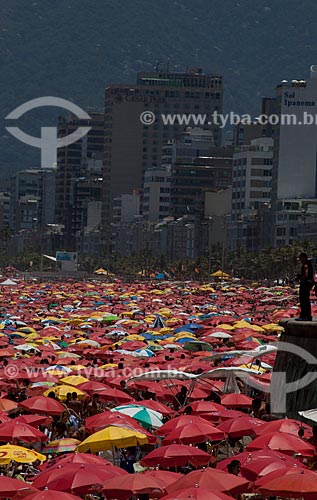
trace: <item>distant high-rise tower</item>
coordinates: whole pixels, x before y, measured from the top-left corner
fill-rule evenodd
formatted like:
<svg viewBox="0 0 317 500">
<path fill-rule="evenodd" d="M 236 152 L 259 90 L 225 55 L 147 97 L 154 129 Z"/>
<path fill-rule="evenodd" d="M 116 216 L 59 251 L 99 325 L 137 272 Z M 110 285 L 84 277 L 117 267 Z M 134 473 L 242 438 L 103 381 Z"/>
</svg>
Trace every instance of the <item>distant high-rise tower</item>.
<svg viewBox="0 0 317 500">
<path fill-rule="evenodd" d="M 11 222 L 11 227 L 14 231 L 18 231 L 22 229 L 39 229 L 44 230 L 47 224 L 51 224 L 54 222 L 55 202 L 56 169 L 28 169 L 20 171 L 12 178 L 11 195 L 11 205 L 10 203 L 11 212 L 10 216 Z"/>
<path fill-rule="evenodd" d="M 283 80 L 277 87 L 276 107 L 281 123 L 276 128 L 274 135 L 275 147 L 273 167 L 273 199 L 298 198 L 314 198 L 317 193 L 317 170 L 316 165 L 317 137 L 316 111 L 317 107 L 317 66 L 313 65 L 310 69 L 310 80 L 294 80 L 290 82 Z M 313 122 L 308 125 L 309 117 Z M 296 119 L 297 124 L 293 123 Z"/>
<path fill-rule="evenodd" d="M 132 193 L 134 189 L 141 189 L 145 171 L 150 168 L 161 166 L 162 145 L 168 141 L 175 138 L 189 126 L 198 126 L 212 131 L 215 146 L 221 146 L 221 130 L 219 126 L 214 124 L 211 116 L 213 112 L 222 113 L 223 109 L 223 80 L 222 76 L 203 73 L 202 69 L 195 69 L 182 73 L 163 71 L 159 69 L 155 72 L 137 74 L 137 84 L 127 85 L 122 84 L 112 85 L 106 88 L 105 95 L 105 140 L 104 159 L 103 228 L 106 235 L 111 221 L 111 210 L 113 198 L 119 195 Z M 192 122 L 180 124 L 176 119 L 174 124 L 164 125 L 161 114 L 202 115 L 207 115 L 205 122 L 196 124 Z M 144 122 L 151 116 L 156 120 L 151 124 L 143 123 L 140 117 L 144 116 Z M 150 112 L 154 115 L 141 115 L 145 112 Z"/>
<path fill-rule="evenodd" d="M 69 119 L 61 119 L 58 128 L 58 137 L 68 136 L 80 126 L 90 126 L 91 129 L 87 135 L 78 141 L 64 148 L 58 149 L 57 158 L 56 197 L 56 223 L 64 226 L 65 248 L 73 250 L 75 242 L 74 238 L 77 231 L 83 228 L 78 228 L 79 213 L 82 209 L 83 203 L 83 199 L 79 199 L 77 195 L 78 180 L 85 180 L 86 184 L 91 180 L 102 177 L 103 148 L 104 148 L 104 113 L 90 112 L 91 120 L 80 120 L 73 116 Z M 91 193 L 95 192 L 89 188 L 89 201 L 93 201 Z"/>
<path fill-rule="evenodd" d="M 269 137 L 260 137 L 251 140 L 251 144 L 237 147 L 233 156 L 232 210 L 231 211 L 231 221 L 229 231 L 229 248 L 234 249 L 241 247 L 253 253 L 259 251 L 260 249 L 270 245 L 271 239 L 272 227 L 268 224 L 271 202 L 272 176 L 273 139 Z"/>
<path fill-rule="evenodd" d="M 316 121 L 317 99 L 317 65 L 312 65 L 310 69 L 310 78 L 306 80 L 299 79 L 288 81 L 282 80 L 276 90 L 276 113 L 279 118 L 279 122 L 274 128 L 274 147 L 272 177 L 272 224 L 274 236 L 273 245 L 280 246 L 291 244 L 295 241 L 309 239 L 317 242 L 317 211 L 316 207 L 317 189 L 317 125 Z"/>
</svg>

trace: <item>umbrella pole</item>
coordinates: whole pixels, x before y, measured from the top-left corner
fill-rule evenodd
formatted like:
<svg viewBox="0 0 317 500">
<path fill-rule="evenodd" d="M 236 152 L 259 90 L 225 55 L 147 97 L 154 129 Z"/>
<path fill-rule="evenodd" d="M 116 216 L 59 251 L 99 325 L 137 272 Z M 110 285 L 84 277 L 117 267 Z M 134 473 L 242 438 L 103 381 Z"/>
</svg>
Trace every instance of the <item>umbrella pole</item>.
<svg viewBox="0 0 317 500">
<path fill-rule="evenodd" d="M 217 392 L 218 391 L 218 387 L 211 382 L 210 381 L 210 380 L 205 379 L 201 379 L 198 377 L 195 381 L 196 383 L 198 380 L 200 384 L 204 386 L 205 384 L 206 388 L 214 390 Z"/>
<path fill-rule="evenodd" d="M 177 401 L 178 404 L 180 404 L 180 403 L 177 398 L 176 396 L 178 392 L 175 384 L 174 384 L 172 379 L 166 379 L 171 383 L 165 386 L 166 387 L 170 390 L 170 391 L 172 395 Z M 175 392 L 173 392 L 172 387 L 174 388 Z"/>
<path fill-rule="evenodd" d="M 186 396 L 185 405 L 187 405 L 189 401 L 191 395 L 193 391 L 196 384 L 196 380 L 192 380 L 190 384 L 189 390 Z"/>
</svg>

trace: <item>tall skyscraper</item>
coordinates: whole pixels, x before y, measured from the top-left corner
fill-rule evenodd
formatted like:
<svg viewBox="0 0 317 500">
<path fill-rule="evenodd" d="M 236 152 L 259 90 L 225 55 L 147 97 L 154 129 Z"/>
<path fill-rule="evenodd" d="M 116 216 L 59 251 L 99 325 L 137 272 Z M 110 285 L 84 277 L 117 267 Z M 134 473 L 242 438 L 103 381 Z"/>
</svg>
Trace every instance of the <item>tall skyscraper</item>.
<svg viewBox="0 0 317 500">
<path fill-rule="evenodd" d="M 274 135 L 275 144 L 274 165 L 274 177 L 273 194 L 276 199 L 293 198 L 314 198 L 317 193 L 317 124 L 316 120 L 317 112 L 317 66 L 312 65 L 310 69 L 310 80 L 294 80 L 290 82 L 283 80 L 277 87 L 277 95 L 276 99 L 281 123 L 276 128 Z M 311 115 L 314 121 L 311 125 L 305 124 L 307 114 Z M 288 123 L 288 119 L 293 121 Z"/>
<path fill-rule="evenodd" d="M 58 127 L 58 137 L 68 136 L 80 126 L 90 126 L 91 129 L 87 135 L 78 141 L 64 148 L 58 149 L 57 160 L 56 197 L 56 223 L 64 226 L 65 245 L 65 249 L 74 250 L 75 239 L 75 235 L 78 230 L 83 229 L 83 227 L 78 228 L 78 223 L 86 225 L 82 222 L 83 204 L 83 200 L 76 194 L 79 192 L 78 185 L 82 186 L 84 180 L 88 201 L 94 201 L 93 193 L 97 193 L 96 201 L 100 200 L 99 180 L 102 176 L 102 170 L 104 139 L 104 114 L 96 112 L 90 112 L 91 120 L 80 120 L 72 115 L 69 119 L 61 118 Z M 90 185 L 90 179 L 93 183 Z"/>
<path fill-rule="evenodd" d="M 55 193 L 56 169 L 29 169 L 20 171 L 12 179 L 11 196 L 10 225 L 14 231 L 18 231 L 22 229 L 38 229 L 43 230 L 47 224 L 54 224 L 55 208 Z"/>
<path fill-rule="evenodd" d="M 209 115 L 204 124 L 199 126 L 203 128 L 212 130 L 215 145 L 221 145 L 221 130 L 218 125 L 207 123 L 212 121 L 211 113 L 222 113 L 223 107 L 223 78 L 218 75 L 206 74 L 200 69 L 189 70 L 185 73 L 179 73 L 164 71 L 158 71 L 138 74 L 136 84 L 128 85 L 112 85 L 106 88 L 105 95 L 105 139 L 103 176 L 104 180 L 103 213 L 103 228 L 106 233 L 111 221 L 111 210 L 113 198 L 119 195 L 132 193 L 134 189 L 142 189 L 144 172 L 149 168 L 160 167 L 162 154 L 162 145 L 168 141 L 176 137 L 189 126 L 194 126 L 192 122 L 181 124 L 176 120 L 173 125 L 164 125 L 162 115 L 172 114 L 191 115 L 204 114 Z M 146 125 L 144 112 L 151 112 L 154 122 Z"/>
<path fill-rule="evenodd" d="M 233 139 L 233 143 L 234 147 L 237 147 L 245 145 L 250 145 L 252 140 L 263 137 L 272 137 L 273 131 L 274 126 L 270 122 L 264 123 L 263 121 L 259 121 L 259 117 L 255 118 L 253 123 L 240 123 L 235 126 L 234 130 Z M 278 113 L 278 106 L 276 102 L 276 98 L 267 97 L 263 97 L 261 103 L 261 111 L 260 115 L 263 117 L 267 117 L 272 115 Z"/>
<path fill-rule="evenodd" d="M 9 178 L 5 179 L 6 178 L 0 178 L 0 232 L 5 228 L 9 229 L 10 223 L 10 216 L 11 196 L 11 181 Z"/>
<path fill-rule="evenodd" d="M 147 170 L 144 177 L 143 198 L 143 212 L 144 220 L 153 222 L 157 222 L 167 216 L 170 210 L 170 183 L 171 173 L 169 167 L 154 167 L 154 168 Z"/>
<path fill-rule="evenodd" d="M 205 193 L 209 191 L 214 191 L 214 192 L 228 188 L 232 183 L 232 157 L 233 151 L 232 147 L 220 148 L 213 147 L 209 151 L 209 155 L 205 157 L 198 157 L 189 162 L 177 161 L 173 164 L 171 171 L 170 206 L 170 210 L 169 214 L 177 218 L 189 214 L 202 218 L 205 216 Z"/>
<path fill-rule="evenodd" d="M 274 239 L 273 243 L 277 246 L 289 244 L 299 239 L 309 238 L 317 241 L 316 208 L 315 200 L 317 195 L 317 66 L 313 64 L 310 68 L 310 79 L 304 80 L 281 81 L 276 90 L 275 106 L 280 121 L 273 129 L 274 145 L 272 180 L 272 226 Z"/>
<path fill-rule="evenodd" d="M 175 164 L 192 164 L 199 157 L 210 157 L 215 150 L 213 132 L 212 130 L 206 130 L 196 127 L 188 127 L 185 131 L 180 134 L 178 138 L 167 142 L 162 148 L 161 167 L 153 167 L 146 171 L 144 176 L 143 195 L 143 215 L 145 220 L 154 221 L 159 221 L 172 214 L 170 201 L 171 172 L 174 168 Z M 219 154 L 220 148 L 217 148 Z M 207 182 L 206 188 L 209 186 Z"/>
<path fill-rule="evenodd" d="M 231 214 L 231 221 L 229 229 L 229 247 L 233 249 L 238 247 L 242 247 L 252 252 L 256 251 L 270 243 L 271 229 L 264 231 L 264 226 L 268 218 L 271 200 L 272 176 L 273 139 L 263 137 L 251 140 L 251 144 L 242 146 L 236 148 L 233 157 L 232 209 Z"/>
</svg>

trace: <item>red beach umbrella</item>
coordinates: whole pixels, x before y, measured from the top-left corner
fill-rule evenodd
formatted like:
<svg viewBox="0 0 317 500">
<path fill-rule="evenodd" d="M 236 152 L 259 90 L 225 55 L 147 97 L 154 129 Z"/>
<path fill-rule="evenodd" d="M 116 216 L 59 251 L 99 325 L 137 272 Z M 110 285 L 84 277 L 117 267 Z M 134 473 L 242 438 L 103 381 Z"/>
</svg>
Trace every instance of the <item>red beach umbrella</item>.
<svg viewBox="0 0 317 500">
<path fill-rule="evenodd" d="M 114 498 L 120 500 L 130 499 L 131 495 L 150 494 L 151 498 L 161 497 L 165 490 L 165 483 L 158 479 L 150 476 L 146 476 L 143 474 L 128 474 L 123 477 L 116 477 L 105 482 L 101 488 L 107 499 Z"/>
<path fill-rule="evenodd" d="M 261 420 L 246 416 L 242 416 L 231 420 L 226 420 L 216 427 L 220 430 L 224 432 L 232 438 L 239 438 L 245 436 L 249 436 L 255 434 L 260 427 L 264 423 Z"/>
<path fill-rule="evenodd" d="M 225 433 L 219 430 L 214 426 L 203 418 L 204 422 L 199 424 L 195 423 L 189 423 L 183 426 L 178 427 L 173 431 L 168 434 L 163 441 L 163 444 L 169 444 L 177 442 L 184 444 L 196 443 L 205 442 L 207 439 L 211 441 L 221 441 L 226 437 Z"/>
<path fill-rule="evenodd" d="M 190 473 L 184 476 L 171 485 L 166 488 L 168 494 L 174 493 L 187 488 L 193 487 L 197 485 L 200 487 L 204 487 L 218 491 L 228 493 L 235 495 L 241 493 L 247 492 L 249 488 L 250 484 L 247 480 L 225 472 L 210 468 L 206 468 L 190 472 Z"/>
<path fill-rule="evenodd" d="M 0 441 L 5 442 L 16 441 L 31 442 L 43 442 L 47 441 L 47 436 L 43 433 L 34 427 L 30 425 L 22 423 L 16 422 L 13 420 L 10 422 L 0 424 Z"/>
<path fill-rule="evenodd" d="M 233 500 L 233 497 L 229 496 L 224 493 L 216 491 L 210 490 L 206 488 L 198 486 L 193 487 L 178 491 L 174 493 L 161 497 L 161 500 L 217 500 Z"/>
<path fill-rule="evenodd" d="M 256 436 L 260 436 L 268 433 L 275 432 L 281 432 L 288 433 L 293 435 L 298 436 L 298 432 L 300 428 L 304 429 L 306 436 L 312 434 L 311 428 L 306 424 L 302 423 L 299 421 L 292 419 L 280 419 L 282 420 L 277 420 L 269 422 L 262 423 L 262 425 L 255 430 Z"/>
<path fill-rule="evenodd" d="M 17 499 L 23 498 L 37 491 L 34 487 L 22 481 L 4 476 L 1 476 L 0 483 L 0 498 L 8 498 L 12 499 L 19 498 Z"/>
<path fill-rule="evenodd" d="M 65 406 L 58 401 L 54 399 L 44 396 L 35 396 L 24 401 L 19 404 L 22 408 L 32 413 L 36 413 L 48 415 L 59 415 L 65 410 Z"/>
<path fill-rule="evenodd" d="M 221 404 L 225 406 L 225 407 L 238 408 L 251 408 L 253 399 L 243 394 L 225 394 L 221 399 Z"/>
<path fill-rule="evenodd" d="M 272 433 L 266 434 L 257 438 L 247 445 L 246 450 L 249 451 L 263 450 L 264 448 L 268 448 L 272 450 L 280 451 L 285 454 L 292 456 L 296 453 L 305 456 L 313 456 L 315 449 L 312 445 L 297 437 L 290 434 L 279 432 Z"/>
<path fill-rule="evenodd" d="M 277 459 L 273 460 L 270 458 L 265 458 L 253 461 L 244 465 L 241 469 L 241 475 L 247 479 L 253 482 L 260 478 L 269 474 L 273 472 L 280 471 L 281 474 L 284 474 L 285 470 L 289 470 L 293 468 L 302 469 L 306 469 L 306 467 L 302 464 L 300 462 L 294 463 L 295 461 L 285 456 L 285 459 Z"/>
<path fill-rule="evenodd" d="M 37 475 L 33 483 L 33 486 L 44 491 L 45 488 L 72 493 L 73 492 L 79 495 L 84 495 L 88 493 L 94 485 L 98 485 L 115 476 L 128 474 L 124 470 L 114 466 L 103 467 L 94 465 L 85 465 L 78 463 L 73 463 L 46 470 Z"/>
<path fill-rule="evenodd" d="M 276 495 L 280 497 L 297 498 L 308 500 L 315 500 L 317 496 L 317 474 L 311 471 L 302 469 L 300 470 L 291 470 L 280 473 L 278 477 L 271 479 L 267 476 L 263 478 L 262 485 L 258 489 L 261 493 L 268 496 L 272 495 Z"/>
<path fill-rule="evenodd" d="M 40 491 L 27 496 L 27 500 L 80 500 L 80 497 L 72 495 L 72 494 L 59 491 L 49 490 L 43 490 L 45 491 Z"/>
<path fill-rule="evenodd" d="M 189 463 L 196 467 L 202 466 L 214 461 L 214 458 L 207 453 L 195 447 L 176 444 L 170 444 L 172 445 L 163 446 L 152 451 L 141 460 L 141 465 L 149 467 L 155 467 L 159 466 L 163 468 L 175 467 L 184 467 Z"/>
</svg>

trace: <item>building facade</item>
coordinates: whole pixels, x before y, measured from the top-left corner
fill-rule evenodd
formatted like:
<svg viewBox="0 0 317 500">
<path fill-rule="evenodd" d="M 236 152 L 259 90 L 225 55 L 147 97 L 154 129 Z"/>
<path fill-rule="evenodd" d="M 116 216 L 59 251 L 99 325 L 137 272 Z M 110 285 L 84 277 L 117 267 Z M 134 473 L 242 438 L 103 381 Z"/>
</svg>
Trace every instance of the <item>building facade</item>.
<svg viewBox="0 0 317 500">
<path fill-rule="evenodd" d="M 163 219 L 169 215 L 170 207 L 170 197 L 171 175 L 170 167 L 163 168 L 163 167 L 149 169 L 145 172 L 143 190 L 143 214 L 144 220 L 155 222 Z"/>
<path fill-rule="evenodd" d="M 177 218 L 188 214 L 203 218 L 205 213 L 205 193 L 209 191 L 218 191 L 228 188 L 232 183 L 232 147 L 214 148 L 208 153 L 211 156 L 195 158 L 191 163 L 185 163 L 176 161 L 172 168 L 171 173 L 170 215 Z"/>
<path fill-rule="evenodd" d="M 317 196 L 317 123 L 316 119 L 317 105 L 317 66 L 313 65 L 310 69 L 310 78 L 306 80 L 281 81 L 277 87 L 275 100 L 279 122 L 273 129 L 274 147 L 272 178 L 272 212 L 273 246 L 279 246 L 289 244 L 297 240 L 305 239 L 303 234 L 313 240 L 317 240 L 317 231 L 313 233 L 314 225 L 312 221 L 315 217 L 315 210 L 313 201 Z"/>
<path fill-rule="evenodd" d="M 251 140 L 251 145 L 236 147 L 233 157 L 232 207 L 231 210 L 231 218 L 229 232 L 229 247 L 233 249 L 241 247 L 252 252 L 258 251 L 262 247 L 270 245 L 271 241 L 270 236 L 273 231 L 266 231 L 264 226 L 267 222 L 271 207 L 272 173 L 273 151 L 273 138 L 259 138 Z"/>
<path fill-rule="evenodd" d="M 58 129 L 58 137 L 64 137 L 74 132 L 80 126 L 90 126 L 91 129 L 86 136 L 76 142 L 58 150 L 57 157 L 56 200 L 56 210 L 55 219 L 56 223 L 64 226 L 64 248 L 70 250 L 74 250 L 76 234 L 80 228 L 84 229 L 83 212 L 86 208 L 82 206 L 86 204 L 87 198 L 91 201 L 100 201 L 100 184 L 102 177 L 103 149 L 104 145 L 104 117 L 103 113 L 95 112 L 90 112 L 91 120 L 80 120 L 76 117 L 72 116 L 68 119 L 60 118 Z M 84 191 L 85 193 L 85 201 L 80 198 Z M 96 198 L 92 198 L 93 191 L 97 193 Z"/>
<path fill-rule="evenodd" d="M 43 229 L 49 224 L 53 224 L 55 217 L 55 196 L 56 174 L 56 169 L 28 169 L 19 171 L 12 180 L 11 192 L 10 227 L 16 232 L 22 229 Z"/>
<path fill-rule="evenodd" d="M 136 85 L 112 85 L 106 88 L 105 95 L 105 133 L 104 156 L 104 171 L 103 225 L 106 232 L 111 220 L 112 199 L 121 194 L 129 194 L 135 189 L 141 189 L 145 171 L 152 167 L 161 167 L 162 155 L 162 146 L 169 140 L 175 139 L 190 123 L 181 124 L 176 121 L 169 125 L 164 125 L 161 114 L 210 114 L 214 112 L 222 113 L 223 105 L 223 78 L 218 75 L 206 74 L 201 70 L 194 69 L 184 73 L 175 73 L 167 71 L 160 71 L 138 74 Z M 212 130 L 214 144 L 221 145 L 221 128 L 216 125 L 208 125 L 208 122 L 204 128 Z M 153 123 L 149 124 L 142 120 L 144 111 L 152 113 Z"/>
<path fill-rule="evenodd" d="M 317 164 L 316 160 L 317 140 L 317 66 L 310 66 L 310 80 L 292 80 L 291 82 L 283 81 L 277 86 L 276 93 L 280 119 L 280 123 L 276 128 L 274 136 L 275 141 L 274 174 L 273 196 L 278 200 L 294 198 L 315 198 L 317 191 Z M 305 124 L 311 120 L 310 115 L 313 119 L 312 124 Z"/>
</svg>

